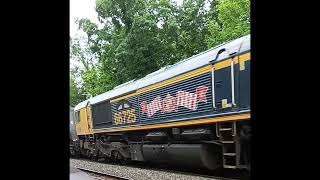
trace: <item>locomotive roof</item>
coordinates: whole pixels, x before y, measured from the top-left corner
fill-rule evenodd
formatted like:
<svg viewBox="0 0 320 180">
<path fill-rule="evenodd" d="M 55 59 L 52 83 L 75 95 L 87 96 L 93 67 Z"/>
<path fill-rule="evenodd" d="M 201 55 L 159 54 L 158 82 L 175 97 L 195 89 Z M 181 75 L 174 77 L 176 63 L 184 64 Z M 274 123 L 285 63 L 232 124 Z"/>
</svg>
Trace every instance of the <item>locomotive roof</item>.
<svg viewBox="0 0 320 180">
<path fill-rule="evenodd" d="M 214 60 L 219 50 L 224 49 L 226 53 L 221 53 L 216 61 L 219 61 L 228 58 L 230 54 L 239 52 L 240 53 L 250 50 L 250 34 L 237 39 L 220 45 L 198 54 L 191 57 L 183 60 L 173 65 L 167 66 L 160 69 L 138 80 L 132 80 L 120 85 L 109 91 L 91 98 L 82 102 L 75 106 L 74 110 L 76 111 L 86 106 L 88 103 L 92 104 L 96 104 L 120 95 L 128 93 L 132 91 L 137 90 L 168 79 L 187 72 L 201 67 L 210 64 L 210 61 Z"/>
</svg>

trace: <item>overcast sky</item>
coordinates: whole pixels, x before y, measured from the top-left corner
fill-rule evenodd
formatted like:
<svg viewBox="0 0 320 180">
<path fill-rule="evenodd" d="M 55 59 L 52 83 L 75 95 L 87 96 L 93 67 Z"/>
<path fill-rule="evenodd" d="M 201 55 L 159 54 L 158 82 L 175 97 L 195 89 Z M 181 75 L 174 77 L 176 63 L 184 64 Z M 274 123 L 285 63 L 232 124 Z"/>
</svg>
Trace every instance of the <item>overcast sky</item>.
<svg viewBox="0 0 320 180">
<path fill-rule="evenodd" d="M 72 38 L 75 34 L 77 34 L 82 33 L 76 28 L 78 28 L 76 22 L 75 24 L 76 19 L 87 18 L 96 23 L 99 23 L 97 19 L 97 14 L 95 10 L 95 0 L 70 0 L 70 34 Z"/>
</svg>

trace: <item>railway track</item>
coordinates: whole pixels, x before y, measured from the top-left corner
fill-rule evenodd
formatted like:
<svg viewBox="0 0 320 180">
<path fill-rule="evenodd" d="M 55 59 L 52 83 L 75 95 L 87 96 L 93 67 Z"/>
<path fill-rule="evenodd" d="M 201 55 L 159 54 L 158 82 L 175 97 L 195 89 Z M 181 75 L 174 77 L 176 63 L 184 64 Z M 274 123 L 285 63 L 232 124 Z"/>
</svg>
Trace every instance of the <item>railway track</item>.
<svg viewBox="0 0 320 180">
<path fill-rule="evenodd" d="M 126 178 L 120 176 L 112 175 L 105 173 L 93 170 L 86 168 L 80 167 L 82 168 L 76 168 L 82 171 L 87 173 L 92 176 L 96 179 L 103 180 L 128 180 L 130 179 Z"/>
<path fill-rule="evenodd" d="M 248 177 L 230 174 L 227 176 L 221 174 L 217 175 L 213 174 L 203 174 L 208 172 L 203 172 L 205 171 L 191 172 L 178 170 L 166 167 L 162 168 L 146 166 L 147 165 L 143 165 L 129 164 L 124 166 L 116 164 L 110 164 L 98 162 L 90 160 L 85 160 L 81 159 L 81 161 L 85 162 L 94 163 L 99 163 L 97 164 L 102 165 L 119 166 L 121 170 L 123 167 L 130 168 L 135 168 L 142 169 L 146 171 L 150 171 L 149 175 L 150 174 L 155 174 L 154 172 L 167 174 L 171 174 L 175 175 L 171 178 L 165 175 L 164 174 L 163 179 L 197 179 L 202 180 L 206 179 L 221 180 L 246 180 L 250 178 Z M 108 173 L 103 172 L 99 170 L 94 170 L 87 168 L 79 167 L 75 167 L 77 168 L 84 171 L 94 173 L 99 174 L 103 177 L 104 176 L 109 176 L 110 178 L 121 179 L 128 179 L 132 180 L 137 179 L 139 178 L 135 177 L 130 178 L 130 174 L 126 174 L 126 176 L 111 175 Z M 143 178 L 143 174 L 142 173 L 139 179 L 139 180 Z M 161 178 L 157 177 L 159 178 L 154 178 L 160 180 Z M 74 160 L 78 160 L 80 159 L 76 159 Z M 149 179 L 151 178 L 147 178 L 145 179 Z"/>
</svg>

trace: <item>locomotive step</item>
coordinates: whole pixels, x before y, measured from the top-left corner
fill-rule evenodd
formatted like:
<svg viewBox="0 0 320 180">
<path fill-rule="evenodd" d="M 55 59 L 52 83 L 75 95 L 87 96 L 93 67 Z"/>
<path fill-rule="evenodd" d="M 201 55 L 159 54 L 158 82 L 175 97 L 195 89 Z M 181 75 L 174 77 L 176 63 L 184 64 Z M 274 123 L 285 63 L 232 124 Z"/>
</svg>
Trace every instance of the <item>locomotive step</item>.
<svg viewBox="0 0 320 180">
<path fill-rule="evenodd" d="M 223 167 L 225 168 L 236 169 L 236 166 L 228 165 L 224 165 Z"/>
<path fill-rule="evenodd" d="M 236 156 L 236 153 L 223 153 L 223 155 L 228 156 Z"/>
<path fill-rule="evenodd" d="M 227 131 L 232 130 L 232 128 L 220 128 L 219 131 Z"/>
</svg>

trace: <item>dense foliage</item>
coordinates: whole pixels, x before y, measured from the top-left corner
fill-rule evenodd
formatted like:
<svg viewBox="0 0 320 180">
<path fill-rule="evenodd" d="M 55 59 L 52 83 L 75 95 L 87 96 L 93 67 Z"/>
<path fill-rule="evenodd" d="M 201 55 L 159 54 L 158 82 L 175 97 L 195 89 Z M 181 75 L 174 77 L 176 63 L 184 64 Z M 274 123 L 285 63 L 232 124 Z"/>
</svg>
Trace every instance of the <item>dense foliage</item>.
<svg viewBox="0 0 320 180">
<path fill-rule="evenodd" d="M 70 105 L 73 106 L 80 102 L 85 98 L 82 94 L 88 93 L 93 96 L 100 94 L 109 90 L 118 85 L 131 80 L 141 78 L 150 73 L 165 66 L 173 64 L 183 59 L 191 56 L 227 41 L 237 38 L 250 33 L 250 0 L 185 0 L 181 6 L 178 6 L 175 1 L 165 0 L 96 0 L 96 10 L 98 14 L 99 21 L 103 24 L 103 28 L 98 28 L 98 25 L 87 19 L 82 19 L 78 21 L 79 26 L 87 35 L 87 39 L 75 38 L 71 39 L 71 58 L 82 63 L 82 68 L 73 68 L 71 72 L 70 89 Z"/>
</svg>

